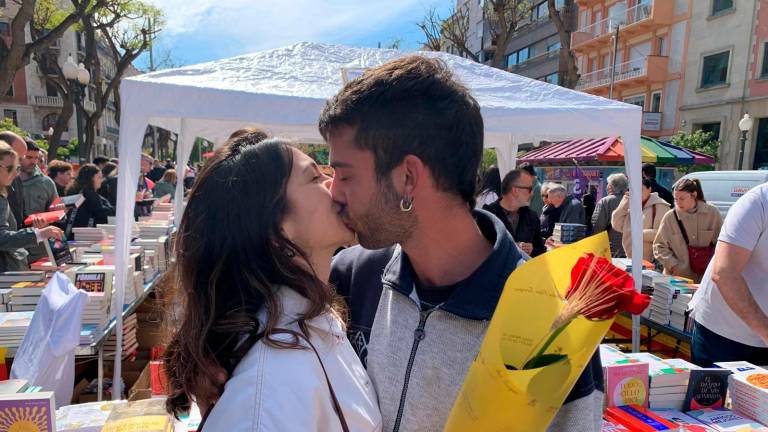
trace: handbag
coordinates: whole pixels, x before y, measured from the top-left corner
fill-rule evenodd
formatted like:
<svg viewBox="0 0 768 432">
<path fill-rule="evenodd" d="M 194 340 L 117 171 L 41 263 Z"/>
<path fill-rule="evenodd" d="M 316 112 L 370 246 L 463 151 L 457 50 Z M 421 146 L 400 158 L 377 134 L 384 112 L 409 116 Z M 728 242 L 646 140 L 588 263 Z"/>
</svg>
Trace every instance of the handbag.
<svg viewBox="0 0 768 432">
<path fill-rule="evenodd" d="M 307 342 L 316 355 L 324 374 L 329 390 L 333 407 L 336 414 L 340 422 L 341 426 L 343 432 L 349 432 L 349 428 L 342 410 L 337 398 L 334 390 L 325 368 L 320 356 L 318 352 L 307 336 L 300 333 L 290 332 L 291 333 Z M 215 404 L 206 411 L 202 417 L 200 425 L 198 427 L 198 431 L 202 432 L 209 415 L 212 411 Z"/>
<path fill-rule="evenodd" d="M 689 240 L 687 233 L 675 210 L 673 210 L 675 218 L 679 226 L 684 239 L 687 246 L 689 258 L 690 267 L 693 273 L 701 275 L 705 272 L 708 265 L 714 255 L 715 247 L 712 242 L 708 246 L 702 247 L 691 246 Z"/>
</svg>

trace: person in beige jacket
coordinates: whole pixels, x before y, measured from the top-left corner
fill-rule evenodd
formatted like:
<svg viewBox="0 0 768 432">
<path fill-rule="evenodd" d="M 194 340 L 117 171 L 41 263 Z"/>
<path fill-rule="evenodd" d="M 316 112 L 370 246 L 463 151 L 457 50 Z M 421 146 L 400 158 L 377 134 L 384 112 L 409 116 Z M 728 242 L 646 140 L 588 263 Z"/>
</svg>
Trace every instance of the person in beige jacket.
<svg viewBox="0 0 768 432">
<path fill-rule="evenodd" d="M 687 232 L 691 247 L 704 247 L 716 243 L 723 221 L 717 208 L 705 202 L 704 196 L 699 180 L 684 179 L 677 182 L 673 187 L 673 192 L 675 203 L 675 208 L 664 216 L 653 244 L 654 257 L 664 266 L 664 274 L 681 276 L 692 279 L 698 284 L 702 276 L 691 271 L 687 245 L 675 217 L 676 213 Z"/>
<path fill-rule="evenodd" d="M 669 210 L 669 204 L 655 193 L 651 192 L 651 182 L 644 178 L 641 190 L 642 194 L 643 222 L 643 260 L 652 261 L 653 257 L 652 245 L 664 216 Z M 618 206 L 611 216 L 611 227 L 622 234 L 622 245 L 627 257 L 631 259 L 632 249 L 631 227 L 629 211 L 629 195 L 627 192 L 623 197 Z"/>
</svg>

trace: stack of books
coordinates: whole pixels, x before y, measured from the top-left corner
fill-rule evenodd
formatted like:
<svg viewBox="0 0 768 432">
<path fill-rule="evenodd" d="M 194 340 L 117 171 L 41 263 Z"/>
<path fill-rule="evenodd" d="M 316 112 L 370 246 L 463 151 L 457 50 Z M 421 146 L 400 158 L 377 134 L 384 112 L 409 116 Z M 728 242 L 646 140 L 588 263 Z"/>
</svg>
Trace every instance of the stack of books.
<svg viewBox="0 0 768 432">
<path fill-rule="evenodd" d="M 145 261 L 146 267 L 150 267 L 144 272 L 152 271 L 151 278 L 159 271 L 163 271 L 167 270 L 169 244 L 167 234 L 156 238 L 141 238 L 134 241 L 134 244 L 143 248 L 145 252 Z"/>
<path fill-rule="evenodd" d="M 101 330 L 97 325 L 93 324 L 83 324 L 81 328 L 79 343 L 79 345 L 87 346 L 95 343 Z"/>
<path fill-rule="evenodd" d="M 737 413 L 765 424 L 768 424 L 768 370 L 751 364 L 747 362 L 723 362 L 714 364 L 717 366 L 734 372 L 729 378 L 730 393 L 733 411 Z"/>
<path fill-rule="evenodd" d="M 556 223 L 553 233 L 553 239 L 556 244 L 570 244 L 578 241 L 582 239 L 586 236 L 586 225 L 567 223 Z"/>
<path fill-rule="evenodd" d="M 653 321 L 664 325 L 668 325 L 670 321 L 670 308 L 678 290 L 677 286 L 671 282 L 671 278 L 664 280 L 658 280 L 654 285 L 654 289 L 651 304 L 649 308 L 650 313 L 648 318 Z"/>
<path fill-rule="evenodd" d="M 632 353 L 625 354 L 628 358 L 649 364 L 650 387 L 649 385 L 649 407 L 654 409 L 659 408 L 668 408 L 682 410 L 686 397 L 690 374 L 690 370 L 699 368 L 697 366 L 680 359 L 670 359 L 664 360 L 650 353 Z"/>
<path fill-rule="evenodd" d="M 73 228 L 72 231 L 74 235 L 74 240 L 77 242 L 91 243 L 91 244 L 100 242 L 105 239 L 105 234 L 103 230 L 99 228 L 87 227 L 80 228 Z"/>
<path fill-rule="evenodd" d="M 20 345 L 31 322 L 34 312 L 29 311 L 27 312 L 8 312 L 0 313 L 0 346 L 8 348 L 18 348 Z"/>
<path fill-rule="evenodd" d="M 48 280 L 44 280 L 37 282 L 21 282 L 14 284 L 11 288 L 11 296 L 8 311 L 15 312 L 35 311 L 43 290 L 47 287 Z"/>
<path fill-rule="evenodd" d="M 694 293 L 681 291 L 675 298 L 670 307 L 670 326 L 678 330 L 690 332 L 692 331 L 693 321 L 690 317 L 690 311 L 688 310 L 688 306 L 693 297 Z M 690 287 L 688 288 L 692 289 L 694 288 Z"/>
<path fill-rule="evenodd" d="M 135 314 L 131 314 L 130 316 L 124 319 L 123 324 L 122 357 L 125 358 L 134 356 L 138 350 L 137 331 L 137 318 Z M 117 345 L 116 333 L 114 331 L 105 343 L 105 356 L 114 357 Z"/>
<path fill-rule="evenodd" d="M 137 223 L 139 230 L 139 236 L 143 239 L 156 239 L 163 236 L 167 236 L 170 232 L 172 225 L 168 221 L 151 220 L 147 221 L 142 221 Z"/>
<path fill-rule="evenodd" d="M 120 405 L 125 405 L 127 401 L 104 401 L 71 405 L 59 408 L 56 412 L 56 431 L 61 432 L 100 432 L 105 424 L 114 407 Z"/>
<path fill-rule="evenodd" d="M 12 308 L 13 285 L 19 285 L 18 289 L 27 284 L 33 283 L 46 282 L 46 273 L 42 271 L 13 271 L 9 272 L 0 273 L 0 312 L 23 311 L 34 310 L 37 303 L 37 299 L 30 299 L 31 304 L 21 306 L 27 299 L 19 299 L 18 305 L 16 309 Z M 24 292 L 30 294 L 33 290 Z M 39 300 L 39 294 L 35 297 Z"/>
</svg>

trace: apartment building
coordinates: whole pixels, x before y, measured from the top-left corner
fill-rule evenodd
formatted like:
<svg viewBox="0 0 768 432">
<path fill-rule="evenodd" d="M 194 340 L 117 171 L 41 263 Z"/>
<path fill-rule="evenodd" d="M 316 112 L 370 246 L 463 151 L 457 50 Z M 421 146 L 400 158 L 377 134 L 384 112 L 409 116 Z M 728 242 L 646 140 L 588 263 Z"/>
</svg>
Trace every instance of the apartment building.
<svg viewBox="0 0 768 432">
<path fill-rule="evenodd" d="M 693 3 L 708 2 L 713 0 L 577 0 L 579 11 L 577 31 L 572 34 L 572 48 L 576 55 L 581 77 L 576 89 L 584 92 L 634 104 L 643 108 L 642 132 L 646 136 L 666 138 L 678 131 L 680 122 L 678 108 L 681 104 L 683 85 L 685 78 L 686 51 Z"/>
<path fill-rule="evenodd" d="M 17 72 L 12 87 L 4 97 L 0 98 L 0 110 L 4 118 L 9 118 L 19 127 L 31 133 L 37 138 L 46 138 L 49 130 L 56 122 L 64 102 L 55 86 L 47 82 L 45 76 L 55 74 L 52 65 L 40 64 L 33 59 L 29 64 Z M 117 155 L 117 146 L 119 131 L 116 119 L 116 109 L 114 101 L 111 97 L 96 129 L 96 139 L 92 148 L 94 154 L 101 154 L 113 157 Z M 84 38 L 82 34 L 70 28 L 51 48 L 55 55 L 58 65 L 62 66 L 70 55 L 78 63 L 84 58 Z M 5 2 L 0 0 L 0 37 L 10 39 L 10 24 L 18 9 L 18 4 L 14 2 Z M 99 43 L 98 49 L 103 77 L 109 79 L 114 77 L 116 68 L 106 47 Z M 92 81 L 86 89 L 83 106 L 86 112 L 92 113 L 97 109 L 94 101 L 95 85 Z M 73 113 L 68 126 L 62 136 L 63 145 L 77 137 L 77 128 L 76 117 Z"/>
<path fill-rule="evenodd" d="M 693 7 L 685 70 L 687 74 L 680 111 L 680 127 L 687 132 L 702 130 L 712 132 L 720 141 L 719 165 L 721 169 L 749 169 L 768 168 L 768 49 L 768 0 L 695 0 Z M 741 143 L 741 133 L 738 124 L 746 112 L 754 119 L 754 127 L 748 132 L 742 167 L 738 166 Z"/>
</svg>

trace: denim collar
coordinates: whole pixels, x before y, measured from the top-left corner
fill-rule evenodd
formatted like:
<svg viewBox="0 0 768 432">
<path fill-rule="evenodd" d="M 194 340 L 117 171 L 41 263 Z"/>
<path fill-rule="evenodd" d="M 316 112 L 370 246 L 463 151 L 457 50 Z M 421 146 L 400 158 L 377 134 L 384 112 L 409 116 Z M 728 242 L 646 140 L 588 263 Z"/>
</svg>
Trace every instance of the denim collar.
<svg viewBox="0 0 768 432">
<path fill-rule="evenodd" d="M 493 244 L 493 250 L 483 263 L 467 278 L 457 283 L 442 288 L 453 290 L 451 296 L 440 308 L 445 311 L 464 318 L 476 320 L 489 320 L 492 316 L 509 275 L 521 263 L 522 257 L 512 238 L 501 221 L 487 211 L 474 209 L 472 213 L 479 228 L 486 239 Z M 416 276 L 408 256 L 397 246 L 383 273 L 382 280 L 385 285 L 408 297 L 410 296 L 415 287 Z"/>
</svg>

